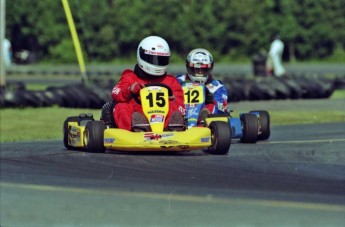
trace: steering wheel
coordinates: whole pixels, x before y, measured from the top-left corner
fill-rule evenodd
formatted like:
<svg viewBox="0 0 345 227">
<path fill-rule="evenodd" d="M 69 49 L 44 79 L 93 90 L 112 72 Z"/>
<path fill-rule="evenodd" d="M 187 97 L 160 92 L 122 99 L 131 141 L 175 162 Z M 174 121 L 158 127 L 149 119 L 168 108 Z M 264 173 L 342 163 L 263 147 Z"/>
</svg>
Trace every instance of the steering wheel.
<svg viewBox="0 0 345 227">
<path fill-rule="evenodd" d="M 146 87 L 158 86 L 166 88 L 168 91 L 169 98 L 171 96 L 173 96 L 173 92 L 171 88 L 169 88 L 171 87 L 163 83 L 159 82 L 152 82 L 150 83 L 145 84 L 145 88 Z M 135 101 L 139 104 L 141 105 L 141 101 L 139 97 L 138 96 L 134 96 Z"/>
<path fill-rule="evenodd" d="M 145 87 L 157 86 L 164 87 L 168 89 L 168 94 L 169 96 L 173 96 L 173 92 L 171 88 L 169 88 L 171 87 L 163 83 L 159 82 L 153 82 L 151 83 L 145 84 Z"/>
</svg>

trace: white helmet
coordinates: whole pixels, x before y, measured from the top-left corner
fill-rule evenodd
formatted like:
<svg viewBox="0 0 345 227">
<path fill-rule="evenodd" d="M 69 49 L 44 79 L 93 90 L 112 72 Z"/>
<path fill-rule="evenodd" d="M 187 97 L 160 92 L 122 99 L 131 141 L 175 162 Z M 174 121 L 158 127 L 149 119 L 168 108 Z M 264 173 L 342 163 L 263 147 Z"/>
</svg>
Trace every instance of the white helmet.
<svg viewBox="0 0 345 227">
<path fill-rule="evenodd" d="M 137 61 L 140 68 L 147 73 L 154 76 L 162 76 L 167 72 L 167 68 L 171 54 L 170 49 L 168 44 L 165 40 L 160 37 L 156 36 L 149 36 L 142 40 L 139 45 L 137 51 Z"/>
<path fill-rule="evenodd" d="M 214 63 L 213 58 L 211 54 L 208 50 L 202 48 L 198 48 L 193 50 L 188 54 L 186 61 L 187 72 L 190 78 L 193 82 L 205 83 L 207 80 L 212 71 Z"/>
</svg>

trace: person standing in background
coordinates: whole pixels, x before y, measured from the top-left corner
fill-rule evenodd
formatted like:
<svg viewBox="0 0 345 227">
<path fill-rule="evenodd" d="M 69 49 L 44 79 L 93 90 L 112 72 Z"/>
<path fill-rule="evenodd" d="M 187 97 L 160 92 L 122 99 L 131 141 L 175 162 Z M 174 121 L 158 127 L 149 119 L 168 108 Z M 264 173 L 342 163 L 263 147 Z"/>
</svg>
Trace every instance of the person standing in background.
<svg viewBox="0 0 345 227">
<path fill-rule="evenodd" d="M 284 43 L 281 41 L 279 33 L 273 37 L 273 40 L 270 46 L 270 48 L 266 64 L 266 70 L 268 75 L 273 75 L 278 77 L 282 76 L 287 72 L 282 64 L 282 56 L 284 49 Z"/>
<path fill-rule="evenodd" d="M 11 44 L 9 40 L 5 38 L 3 41 L 3 53 L 4 63 L 5 67 L 7 67 L 11 65 L 12 57 L 12 49 Z"/>
</svg>

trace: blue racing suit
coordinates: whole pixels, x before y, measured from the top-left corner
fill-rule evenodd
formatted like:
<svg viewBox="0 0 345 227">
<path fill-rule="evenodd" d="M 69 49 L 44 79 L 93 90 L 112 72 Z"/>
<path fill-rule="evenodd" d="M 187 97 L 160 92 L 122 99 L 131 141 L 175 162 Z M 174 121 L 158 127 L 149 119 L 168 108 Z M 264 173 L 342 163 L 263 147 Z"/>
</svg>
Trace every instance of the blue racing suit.
<svg viewBox="0 0 345 227">
<path fill-rule="evenodd" d="M 209 75 L 209 78 L 205 84 L 207 86 L 205 86 L 207 90 L 206 92 L 213 94 L 213 102 L 209 103 L 205 103 L 205 107 L 213 114 L 223 114 L 227 112 L 228 94 L 226 87 L 225 87 L 221 81 L 213 79 L 213 77 Z M 185 75 L 177 75 L 177 78 L 180 83 L 181 84 L 187 82 L 192 82 L 188 76 L 189 75 L 183 74 Z"/>
</svg>

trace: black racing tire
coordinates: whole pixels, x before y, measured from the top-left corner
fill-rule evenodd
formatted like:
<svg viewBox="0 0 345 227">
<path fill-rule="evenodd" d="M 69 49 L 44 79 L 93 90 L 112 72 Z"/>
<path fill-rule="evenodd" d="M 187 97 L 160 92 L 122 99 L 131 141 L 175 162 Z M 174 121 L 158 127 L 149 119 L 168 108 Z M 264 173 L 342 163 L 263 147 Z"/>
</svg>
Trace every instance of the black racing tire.
<svg viewBox="0 0 345 227">
<path fill-rule="evenodd" d="M 63 129 L 63 141 L 65 148 L 69 150 L 73 150 L 74 147 L 69 145 L 68 142 L 68 123 L 71 122 L 77 122 L 79 121 L 79 117 L 77 116 L 70 116 L 72 117 L 68 117 L 64 122 Z"/>
<path fill-rule="evenodd" d="M 39 107 L 40 105 L 39 101 L 37 99 L 33 94 L 31 91 L 23 90 L 17 90 L 15 91 L 11 91 L 5 92 L 4 101 L 5 106 L 8 107 Z"/>
<path fill-rule="evenodd" d="M 248 113 L 253 113 L 255 112 L 259 113 L 259 124 L 261 128 L 261 134 L 258 135 L 258 140 L 267 140 L 270 136 L 270 116 L 268 112 L 269 111 L 261 110 L 253 110 Z"/>
<path fill-rule="evenodd" d="M 228 92 L 228 102 L 239 102 L 237 101 L 247 100 L 247 96 L 245 90 L 244 88 L 243 90 L 243 80 L 236 79 L 232 79 L 224 78 L 223 83 L 226 87 Z"/>
<path fill-rule="evenodd" d="M 25 106 L 28 107 L 41 107 L 41 103 L 40 99 L 36 96 L 34 91 L 26 90 L 19 90 L 15 92 L 18 92 L 19 94 L 19 95 L 23 101 Z"/>
<path fill-rule="evenodd" d="M 243 143 L 256 143 L 258 139 L 258 120 L 256 115 L 254 114 L 247 113 L 240 115 L 240 119 L 242 124 L 243 137 L 239 140 Z"/>
<path fill-rule="evenodd" d="M 103 121 L 88 121 L 86 125 L 84 133 L 84 141 L 85 147 L 87 152 L 94 153 L 103 153 L 105 152 L 104 141 L 104 131 L 106 127 Z"/>
<path fill-rule="evenodd" d="M 70 85 L 67 85 L 63 87 L 62 88 L 67 96 L 69 100 L 73 99 L 74 101 L 74 106 L 71 107 L 78 108 L 90 108 L 90 101 L 88 97 L 90 92 L 91 91 L 86 91 L 84 85 L 80 84 L 74 84 Z"/>
<path fill-rule="evenodd" d="M 279 79 L 290 91 L 290 96 L 287 98 L 294 99 L 299 99 L 301 98 L 303 94 L 303 90 L 300 84 L 294 79 L 290 77 L 284 76 L 282 77 L 279 78 Z"/>
<path fill-rule="evenodd" d="M 44 91 L 32 91 L 32 92 L 35 97 L 39 102 L 39 106 L 42 107 L 46 107 L 51 106 L 53 102 L 50 101 L 46 95 Z"/>
<path fill-rule="evenodd" d="M 63 106 L 63 100 L 61 96 L 56 95 L 56 93 L 54 91 L 50 90 L 44 90 L 43 92 L 42 90 L 43 96 L 44 94 L 45 99 L 49 104 L 49 106 L 57 105 L 58 106 Z"/>
<path fill-rule="evenodd" d="M 275 92 L 275 99 L 286 99 L 290 97 L 290 89 L 282 82 L 281 81 L 278 77 L 266 77 L 265 79 L 265 83 L 274 88 Z"/>
<path fill-rule="evenodd" d="M 77 149 L 68 144 L 68 123 L 71 122 L 78 122 L 78 125 L 86 125 L 86 122 L 89 121 L 94 121 L 92 114 L 86 114 L 82 113 L 78 116 L 73 116 L 66 118 L 65 122 L 64 120 L 63 131 L 63 142 L 65 147 L 69 150 Z"/>
<path fill-rule="evenodd" d="M 46 90 L 54 94 L 52 95 L 58 99 L 59 99 L 59 106 L 62 107 L 76 108 L 78 105 L 77 106 L 77 101 L 75 98 L 71 98 L 71 95 L 67 93 L 66 89 L 65 89 L 62 87 L 57 87 L 51 86 L 46 89 Z"/>
<path fill-rule="evenodd" d="M 252 82 L 249 93 L 249 100 L 268 100 L 275 99 L 276 93 L 273 87 L 265 82 L 266 81 L 255 81 L 257 80 L 253 81 Z"/>
<path fill-rule="evenodd" d="M 206 152 L 211 154 L 218 155 L 224 155 L 228 153 L 231 145 L 231 131 L 229 125 L 229 123 L 221 121 L 214 121 L 208 126 L 211 130 L 211 137 L 212 145 L 208 148 Z"/>
</svg>

